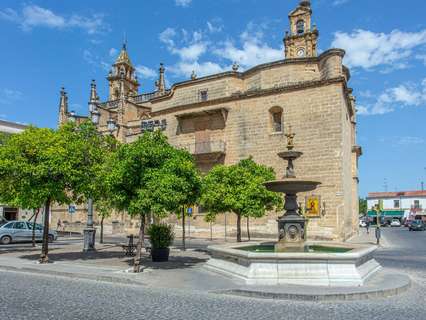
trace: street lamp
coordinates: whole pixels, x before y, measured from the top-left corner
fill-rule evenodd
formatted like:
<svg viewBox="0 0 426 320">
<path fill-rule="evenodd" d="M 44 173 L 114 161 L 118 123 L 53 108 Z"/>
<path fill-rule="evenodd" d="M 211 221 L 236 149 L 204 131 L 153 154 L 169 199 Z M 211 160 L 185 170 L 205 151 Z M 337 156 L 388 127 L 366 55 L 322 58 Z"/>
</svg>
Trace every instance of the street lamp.
<svg viewBox="0 0 426 320">
<path fill-rule="evenodd" d="M 156 129 L 158 129 L 162 131 L 165 131 L 167 128 L 167 120 L 165 119 L 160 120 L 142 120 L 141 127 L 141 129 L 143 133 L 149 131 L 147 132 L 152 132 Z"/>
<path fill-rule="evenodd" d="M 100 113 L 96 108 L 95 110 L 91 112 L 91 118 L 92 122 L 96 127 L 99 123 L 100 115 Z"/>
<path fill-rule="evenodd" d="M 69 114 L 68 118 L 70 122 L 71 122 L 75 123 L 76 121 L 76 116 L 75 111 L 70 111 Z"/>
<path fill-rule="evenodd" d="M 115 121 L 110 117 L 107 122 L 107 128 L 111 135 L 113 134 L 117 127 Z"/>
</svg>

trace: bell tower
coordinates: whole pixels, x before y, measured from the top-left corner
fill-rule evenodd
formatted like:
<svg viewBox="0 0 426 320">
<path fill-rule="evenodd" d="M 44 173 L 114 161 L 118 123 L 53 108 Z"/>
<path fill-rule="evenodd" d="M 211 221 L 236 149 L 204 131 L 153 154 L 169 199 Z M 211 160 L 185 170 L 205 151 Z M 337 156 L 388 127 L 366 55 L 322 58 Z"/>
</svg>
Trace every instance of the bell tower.
<svg viewBox="0 0 426 320">
<path fill-rule="evenodd" d="M 122 49 L 107 78 L 109 82 L 109 100 L 118 100 L 122 94 L 125 96 L 138 95 L 138 90 L 139 84 L 137 78 L 135 74 L 135 69 L 132 64 L 128 55 L 127 50 L 127 45 L 128 44 L 124 43 Z M 121 85 L 121 80 L 124 80 L 124 86 Z M 124 90 L 124 92 L 120 91 Z"/>
<path fill-rule="evenodd" d="M 313 28 L 311 19 L 312 15 L 311 2 L 308 0 L 301 0 L 297 8 L 289 13 L 290 27 L 290 32 L 286 32 L 284 40 L 285 50 L 285 59 L 294 58 L 317 57 L 317 42 L 319 33 L 314 24 Z"/>
</svg>

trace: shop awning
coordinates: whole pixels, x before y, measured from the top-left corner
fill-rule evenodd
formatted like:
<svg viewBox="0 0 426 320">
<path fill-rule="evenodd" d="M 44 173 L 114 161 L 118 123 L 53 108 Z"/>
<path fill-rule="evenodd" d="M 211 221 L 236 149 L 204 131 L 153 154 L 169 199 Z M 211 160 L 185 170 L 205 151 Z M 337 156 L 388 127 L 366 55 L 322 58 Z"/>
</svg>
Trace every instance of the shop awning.
<svg viewBox="0 0 426 320">
<path fill-rule="evenodd" d="M 385 210 L 381 212 L 381 217 L 389 217 L 402 218 L 404 215 L 404 210 Z M 371 217 L 376 217 L 377 215 L 376 211 L 371 210 L 369 211 L 368 212 L 368 216 Z"/>
</svg>

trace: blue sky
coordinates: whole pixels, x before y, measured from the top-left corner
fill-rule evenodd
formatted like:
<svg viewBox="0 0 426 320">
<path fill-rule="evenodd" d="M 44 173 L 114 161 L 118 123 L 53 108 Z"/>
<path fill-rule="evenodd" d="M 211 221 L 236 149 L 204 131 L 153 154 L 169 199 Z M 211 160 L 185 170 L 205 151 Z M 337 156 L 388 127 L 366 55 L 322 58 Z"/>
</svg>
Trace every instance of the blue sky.
<svg viewBox="0 0 426 320">
<path fill-rule="evenodd" d="M 40 126 L 56 127 L 60 86 L 65 86 L 69 94 L 71 108 L 82 114 L 86 113 L 91 78 L 96 79 L 101 98 L 105 99 L 107 92 L 106 74 L 122 43 L 124 33 L 128 40 L 128 49 L 142 84 L 142 91 L 152 91 L 159 63 L 165 62 L 168 84 L 188 78 L 194 68 L 199 76 L 229 70 L 234 60 L 238 62 L 243 70 L 257 64 L 283 58 L 282 39 L 288 24 L 287 14 L 297 5 L 297 0 L 165 0 L 123 1 L 104 0 L 82 1 L 35 0 L 30 2 L 13 0 L 2 0 L 0 6 L 0 35 L 3 44 L 0 53 L 1 68 L 0 85 L 0 118 Z M 423 0 L 413 0 L 406 4 L 398 0 L 377 1 L 365 0 L 312 0 L 314 20 L 320 32 L 320 50 L 324 51 L 331 47 L 340 47 L 347 51 L 345 62 L 351 69 L 352 77 L 350 84 L 357 98 L 359 112 L 358 125 L 358 141 L 365 153 L 360 160 L 360 190 L 362 196 L 371 191 L 389 191 L 419 189 L 421 181 L 426 181 L 426 22 L 424 15 L 426 4 Z"/>
</svg>

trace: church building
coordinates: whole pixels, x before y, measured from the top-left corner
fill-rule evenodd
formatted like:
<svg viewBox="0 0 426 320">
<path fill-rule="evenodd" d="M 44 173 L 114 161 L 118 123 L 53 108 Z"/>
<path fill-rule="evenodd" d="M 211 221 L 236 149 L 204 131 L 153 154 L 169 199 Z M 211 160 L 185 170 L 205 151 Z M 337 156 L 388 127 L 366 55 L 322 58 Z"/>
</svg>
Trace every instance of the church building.
<svg viewBox="0 0 426 320">
<path fill-rule="evenodd" d="M 349 86 L 350 72 L 343 64 L 344 50 L 333 48 L 318 54 L 317 49 L 319 32 L 312 22 L 312 10 L 310 1 L 301 1 L 289 15 L 290 29 L 285 33 L 283 59 L 259 65 L 241 72 L 236 63 L 230 71 L 198 78 L 194 72 L 190 79 L 174 84 L 168 89 L 165 83 L 165 66 L 161 63 L 155 92 L 142 93 L 125 44 L 122 49 L 107 78 L 109 82 L 109 95 L 104 102 L 98 97 L 95 81 L 91 85 L 89 108 L 89 116 L 101 133 L 112 134 L 122 143 L 132 143 L 146 130 L 163 130 L 172 145 L 188 150 L 193 156 L 201 172 L 205 173 L 218 164 L 230 165 L 252 156 L 254 161 L 274 168 L 279 180 L 283 177 L 286 164 L 276 155 L 286 148 L 286 134 L 290 128 L 296 135 L 294 139 L 295 150 L 303 152 L 303 156 L 295 162 L 297 178 L 321 181 L 319 188 L 312 193 L 298 195 L 303 208 L 310 197 L 318 200 L 318 212 L 309 219 L 307 235 L 309 239 L 324 240 L 345 240 L 358 231 L 358 159 L 362 152 L 356 141 L 356 114 L 355 99 Z M 234 214 L 221 215 L 213 225 L 204 221 L 203 208 L 197 207 L 191 219 L 191 235 L 209 236 L 211 231 L 214 238 L 224 237 L 225 230 L 228 237 L 232 237 L 236 227 Z M 283 213 L 270 212 L 265 218 L 250 221 L 250 235 L 275 238 L 277 234 L 277 217 Z M 68 111 L 68 95 L 62 89 L 58 122 L 63 123 L 70 120 L 79 121 L 87 118 Z M 125 231 L 135 227 L 132 221 L 117 217 L 115 223 L 121 223 Z M 53 209 L 53 220 L 59 216 L 62 221 L 67 220 L 66 210 Z M 180 222 L 174 220 L 177 229 Z"/>
</svg>

